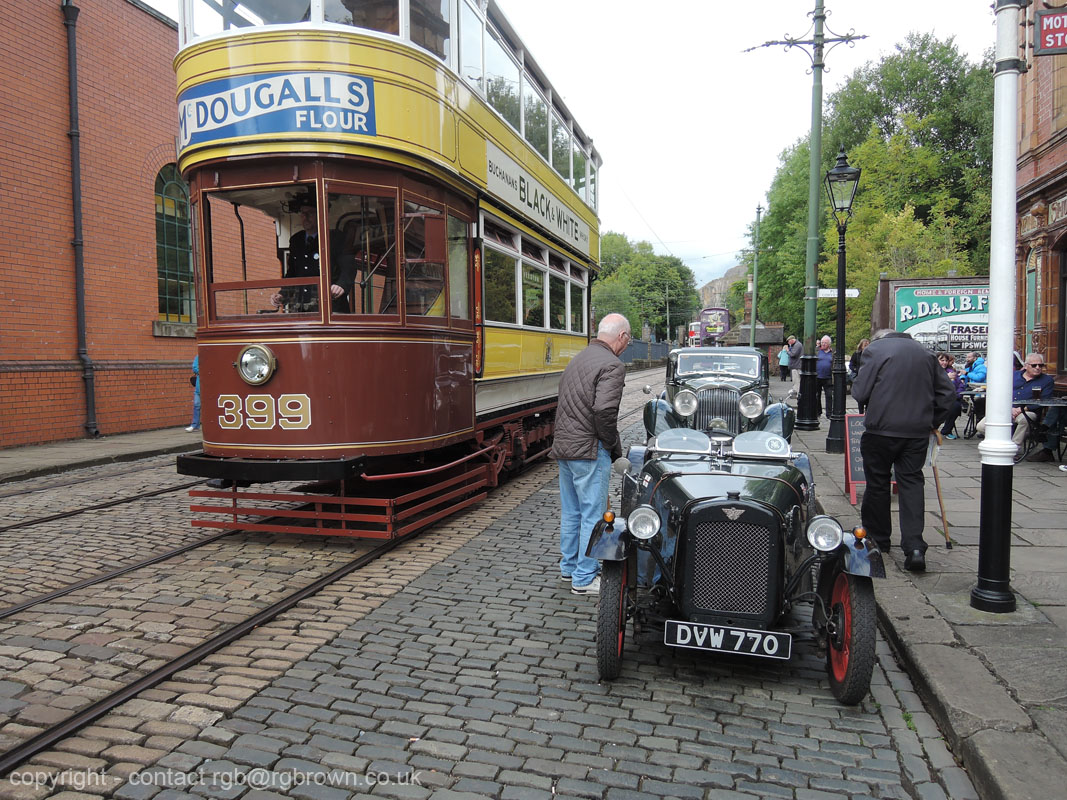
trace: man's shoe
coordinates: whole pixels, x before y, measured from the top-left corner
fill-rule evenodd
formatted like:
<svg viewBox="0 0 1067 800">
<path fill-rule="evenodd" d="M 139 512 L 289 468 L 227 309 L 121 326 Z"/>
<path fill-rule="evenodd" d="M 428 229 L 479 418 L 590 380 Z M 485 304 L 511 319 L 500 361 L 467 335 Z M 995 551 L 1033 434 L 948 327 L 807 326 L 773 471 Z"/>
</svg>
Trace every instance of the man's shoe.
<svg viewBox="0 0 1067 800">
<path fill-rule="evenodd" d="M 571 575 L 564 575 L 560 574 L 560 582 L 566 584 L 570 584 L 572 580 Z"/>
<path fill-rule="evenodd" d="M 958 438 L 956 434 L 952 433 L 947 433 L 949 434 L 944 434 L 944 438 L 948 440 L 955 440 Z"/>
<path fill-rule="evenodd" d="M 1025 460 L 1032 462 L 1050 462 L 1054 460 L 1053 452 L 1044 446 L 1038 448 L 1032 453 L 1026 456 Z"/>
<path fill-rule="evenodd" d="M 904 564 L 906 570 L 917 572 L 922 572 L 926 570 L 926 565 L 924 553 L 920 550 L 914 550 L 906 556 Z"/>
<path fill-rule="evenodd" d="M 572 585 L 571 592 L 576 595 L 598 595 L 600 587 L 600 577 L 596 576 L 591 583 L 584 586 L 576 586 Z"/>
<path fill-rule="evenodd" d="M 189 426 L 185 428 L 185 431 L 190 432 L 198 431 L 200 427 L 194 426 Z"/>
</svg>

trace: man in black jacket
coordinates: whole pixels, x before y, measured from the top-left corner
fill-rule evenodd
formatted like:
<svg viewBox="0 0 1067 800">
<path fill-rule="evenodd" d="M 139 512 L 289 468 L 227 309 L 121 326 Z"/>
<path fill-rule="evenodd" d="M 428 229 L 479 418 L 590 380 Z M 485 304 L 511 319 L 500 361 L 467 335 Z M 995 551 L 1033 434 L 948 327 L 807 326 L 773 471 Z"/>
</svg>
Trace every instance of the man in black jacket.
<svg viewBox="0 0 1067 800">
<path fill-rule="evenodd" d="M 866 483 L 861 509 L 862 524 L 882 551 L 888 552 L 891 541 L 890 493 L 892 472 L 898 485 L 901 546 L 905 553 L 905 568 L 914 571 L 925 571 L 925 553 L 927 546 L 923 538 L 925 506 L 923 471 L 931 432 L 946 417 L 956 398 L 955 389 L 933 354 L 905 333 L 883 330 L 876 333 L 864 353 L 863 365 L 853 385 L 852 396 L 859 404 L 865 404 L 865 431 L 861 440 L 861 452 Z"/>
<path fill-rule="evenodd" d="M 315 197 L 309 194 L 293 200 L 289 207 L 299 213 L 302 229 L 293 234 L 289 241 L 287 264 L 284 278 L 317 278 L 320 271 L 320 252 Z M 336 313 L 345 313 L 351 310 L 349 298 L 354 281 L 354 269 L 344 269 L 338 268 L 342 239 L 338 232 L 331 231 L 330 245 L 332 266 L 330 273 L 331 281 L 330 290 L 332 310 Z M 284 287 L 270 298 L 275 307 L 286 306 L 290 312 L 309 311 L 318 311 L 318 289 L 316 280 L 306 285 Z"/>
<path fill-rule="evenodd" d="M 573 594 L 594 595 L 599 593 L 598 562 L 586 554 L 593 527 L 606 508 L 611 462 L 623 454 L 617 423 L 625 379 L 625 367 L 618 358 L 631 339 L 629 322 L 624 315 L 613 313 L 601 319 L 596 338 L 570 361 L 560 380 L 553 446 L 550 455 L 558 461 L 561 498 L 561 576 L 563 581 L 571 583 Z"/>
</svg>

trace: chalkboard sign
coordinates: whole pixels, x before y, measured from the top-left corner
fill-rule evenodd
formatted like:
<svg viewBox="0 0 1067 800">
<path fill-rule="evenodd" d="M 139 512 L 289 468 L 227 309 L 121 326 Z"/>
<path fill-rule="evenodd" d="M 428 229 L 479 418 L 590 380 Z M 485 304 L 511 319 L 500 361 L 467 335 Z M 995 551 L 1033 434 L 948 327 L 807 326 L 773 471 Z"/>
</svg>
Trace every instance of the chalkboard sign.
<svg viewBox="0 0 1067 800">
<path fill-rule="evenodd" d="M 860 485 L 866 483 L 860 443 L 865 427 L 863 414 L 847 414 L 845 430 L 845 490 L 849 495 L 850 503 L 855 505 L 857 501 L 857 491 Z M 898 490 L 894 480 L 891 485 L 894 494 Z"/>
</svg>

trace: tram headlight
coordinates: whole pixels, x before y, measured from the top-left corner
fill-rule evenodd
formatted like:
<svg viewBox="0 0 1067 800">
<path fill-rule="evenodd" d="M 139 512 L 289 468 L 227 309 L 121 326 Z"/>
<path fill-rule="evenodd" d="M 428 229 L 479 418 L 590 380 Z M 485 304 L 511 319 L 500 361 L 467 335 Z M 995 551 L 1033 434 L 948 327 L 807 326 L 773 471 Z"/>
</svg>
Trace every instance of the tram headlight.
<svg viewBox="0 0 1067 800">
<path fill-rule="evenodd" d="M 276 358 L 270 349 L 265 346 L 256 344 L 244 347 L 240 352 L 236 364 L 237 370 L 240 376 L 246 383 L 257 386 L 266 383 L 274 373 L 277 365 Z"/>
<path fill-rule="evenodd" d="M 821 515 L 811 519 L 807 529 L 807 538 L 812 547 L 821 552 L 830 552 L 836 549 L 843 541 L 843 530 L 840 524 L 832 517 Z"/>
<path fill-rule="evenodd" d="M 682 417 L 686 417 L 690 416 L 696 412 L 698 405 L 698 400 L 696 394 L 689 390 L 682 390 L 676 394 L 673 403 L 675 411 Z"/>
<path fill-rule="evenodd" d="M 651 506 L 641 505 L 634 509 L 627 517 L 627 528 L 634 537 L 641 540 L 648 540 L 655 536 L 660 530 L 660 518 L 658 514 Z"/>
<path fill-rule="evenodd" d="M 756 419 L 763 413 L 764 405 L 762 397 L 757 392 L 747 392 L 739 398 L 739 407 L 740 413 L 748 419 Z"/>
</svg>

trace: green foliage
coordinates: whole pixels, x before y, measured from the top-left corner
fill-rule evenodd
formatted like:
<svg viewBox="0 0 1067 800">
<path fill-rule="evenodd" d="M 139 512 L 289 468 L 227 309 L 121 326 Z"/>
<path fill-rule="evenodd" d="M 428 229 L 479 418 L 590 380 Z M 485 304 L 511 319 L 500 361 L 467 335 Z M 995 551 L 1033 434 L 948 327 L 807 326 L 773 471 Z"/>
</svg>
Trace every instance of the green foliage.
<svg viewBox="0 0 1067 800">
<path fill-rule="evenodd" d="M 667 338 L 668 309 L 671 329 L 689 325 L 699 311 L 699 297 L 695 288 L 696 280 L 691 270 L 676 257 L 655 255 L 651 244 L 644 241 L 632 243 L 622 234 L 607 232 L 601 237 L 601 274 L 593 288 L 592 303 L 596 310 L 596 322 L 605 314 L 614 311 L 626 314 L 634 331 L 641 331 L 644 321 L 650 325 L 658 339 Z"/>
<path fill-rule="evenodd" d="M 945 276 L 952 269 L 960 276 L 988 274 L 992 144 L 992 96 L 991 53 L 979 64 L 969 63 L 951 39 L 943 42 L 928 34 L 912 34 L 892 53 L 857 70 L 827 101 L 828 117 L 824 125 L 821 181 L 843 145 L 850 163 L 863 171 L 846 239 L 846 286 L 860 289 L 860 298 L 846 300 L 846 340 L 849 348 L 870 332 L 871 311 L 880 273 L 892 278 Z M 780 155 L 780 165 L 768 193 L 768 210 L 761 225 L 759 275 L 759 318 L 784 323 L 787 332 L 803 336 L 804 286 L 807 235 L 809 144 L 803 139 Z M 821 206 L 819 286 L 837 285 L 837 230 L 819 186 Z M 836 303 L 824 299 L 817 304 L 817 334 L 835 331 Z M 744 260 L 751 264 L 751 251 Z"/>
</svg>

